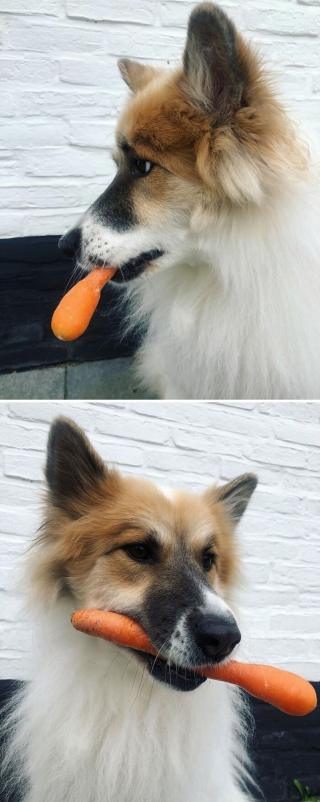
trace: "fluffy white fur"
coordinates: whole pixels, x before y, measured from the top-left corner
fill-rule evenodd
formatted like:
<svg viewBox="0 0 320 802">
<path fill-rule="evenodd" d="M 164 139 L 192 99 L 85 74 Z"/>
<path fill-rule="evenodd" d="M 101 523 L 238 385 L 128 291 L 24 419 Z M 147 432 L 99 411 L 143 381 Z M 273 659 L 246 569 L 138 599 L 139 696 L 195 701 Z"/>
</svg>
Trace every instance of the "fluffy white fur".
<svg viewBox="0 0 320 802">
<path fill-rule="evenodd" d="M 132 320 L 138 322 L 147 321 L 149 325 L 146 340 L 140 352 L 140 375 L 145 385 L 153 388 L 161 397 L 179 399 L 227 399 L 240 398 L 285 399 L 317 399 L 320 394 L 320 250 L 319 218 L 320 198 L 317 183 L 284 172 L 264 197 L 263 202 L 229 207 L 227 211 L 219 213 L 199 207 L 193 215 L 189 235 L 179 256 L 171 260 L 170 268 L 142 278 L 126 286 L 132 300 Z"/>
<path fill-rule="evenodd" d="M 128 651 L 94 638 L 89 638 L 73 630 L 70 624 L 70 616 L 74 608 L 72 601 L 60 600 L 52 613 L 38 617 L 32 679 L 12 719 L 17 728 L 9 756 L 19 762 L 18 774 L 31 777 L 31 786 L 23 802 L 147 802 L 247 802 L 249 798 L 239 787 L 241 777 L 246 775 L 245 724 L 241 719 L 241 702 L 237 691 L 222 683 L 209 681 L 192 693 L 181 693 L 155 682 Z"/>
</svg>

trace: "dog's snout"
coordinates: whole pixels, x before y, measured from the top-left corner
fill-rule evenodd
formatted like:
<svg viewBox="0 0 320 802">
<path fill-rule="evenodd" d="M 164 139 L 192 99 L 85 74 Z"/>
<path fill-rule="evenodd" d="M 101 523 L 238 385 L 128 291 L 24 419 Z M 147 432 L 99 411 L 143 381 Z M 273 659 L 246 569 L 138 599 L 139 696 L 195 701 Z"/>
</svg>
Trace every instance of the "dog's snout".
<svg viewBox="0 0 320 802">
<path fill-rule="evenodd" d="M 74 228 L 61 237 L 58 243 L 58 247 L 65 256 L 72 259 L 75 255 L 80 245 L 80 238 L 81 234 L 79 228 Z"/>
<path fill-rule="evenodd" d="M 194 638 L 198 646 L 206 657 L 214 659 L 222 658 L 229 655 L 241 639 L 241 634 L 234 618 L 220 618 L 214 615 L 202 614 L 194 618 L 193 625 L 193 630 Z"/>
</svg>

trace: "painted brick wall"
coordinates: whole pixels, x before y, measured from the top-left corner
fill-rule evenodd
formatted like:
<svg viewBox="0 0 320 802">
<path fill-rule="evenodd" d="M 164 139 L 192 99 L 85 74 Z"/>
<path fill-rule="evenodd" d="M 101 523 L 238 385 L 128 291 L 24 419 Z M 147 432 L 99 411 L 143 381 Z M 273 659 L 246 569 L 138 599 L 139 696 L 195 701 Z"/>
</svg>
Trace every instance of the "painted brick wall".
<svg viewBox="0 0 320 802">
<path fill-rule="evenodd" d="M 0 113 L 2 120 L 0 134 L 0 172 L 2 179 L 0 206 L 0 237 L 62 233 L 73 223 L 109 182 L 114 170 L 110 152 L 116 117 L 128 92 L 116 68 L 117 57 L 125 56 L 172 65 L 180 58 L 184 43 L 187 18 L 194 3 L 186 0 L 54 0 L 0 0 L 2 49 L 0 55 Z M 297 120 L 304 120 L 316 144 L 320 138 L 320 0 L 229 0 L 221 4 L 254 42 L 261 44 L 262 51 L 277 71 L 281 89 Z"/>
<path fill-rule="evenodd" d="M 259 660 L 296 670 L 309 679 L 320 680 L 320 631 L 319 618 L 320 594 L 320 403 L 162 403 L 142 402 L 138 403 L 42 402 L 1 402 L 0 414 L 0 678 L 24 678 L 26 674 L 26 658 L 30 645 L 30 626 L 22 611 L 22 594 L 16 590 L 21 557 L 39 523 L 38 501 L 41 495 L 44 458 L 49 422 L 58 414 L 67 414 L 83 426 L 102 457 L 117 464 L 124 472 L 147 475 L 164 484 L 174 484 L 200 491 L 215 480 L 224 481 L 250 470 L 258 472 L 260 483 L 239 529 L 239 541 L 244 555 L 246 584 L 242 592 L 243 626 L 244 633 L 242 655 L 245 659 Z"/>
</svg>

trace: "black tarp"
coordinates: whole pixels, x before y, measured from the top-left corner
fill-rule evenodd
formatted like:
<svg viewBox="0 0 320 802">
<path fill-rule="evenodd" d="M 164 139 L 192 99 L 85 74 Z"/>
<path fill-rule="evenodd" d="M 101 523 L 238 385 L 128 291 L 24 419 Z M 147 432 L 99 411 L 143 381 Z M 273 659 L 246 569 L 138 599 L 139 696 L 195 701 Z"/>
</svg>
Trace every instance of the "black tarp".
<svg viewBox="0 0 320 802">
<path fill-rule="evenodd" d="M 110 283 L 103 289 L 100 302 L 88 329 L 82 337 L 72 342 L 62 342 L 55 338 L 51 330 L 50 323 L 53 312 L 60 300 L 72 275 L 73 264 L 60 253 L 57 246 L 59 236 L 36 236 L 0 240 L 0 373 L 35 367 L 46 366 L 69 362 L 77 362 L 106 359 L 131 355 L 137 347 L 138 337 L 123 338 L 125 309 L 119 302 L 119 290 Z"/>
</svg>

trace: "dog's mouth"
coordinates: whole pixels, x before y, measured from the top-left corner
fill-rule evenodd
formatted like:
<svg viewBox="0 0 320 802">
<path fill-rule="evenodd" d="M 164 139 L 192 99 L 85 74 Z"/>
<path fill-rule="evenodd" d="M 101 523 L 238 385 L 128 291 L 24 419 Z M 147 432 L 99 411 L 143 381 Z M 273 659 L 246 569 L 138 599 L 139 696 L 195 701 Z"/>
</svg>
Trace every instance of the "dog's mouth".
<svg viewBox="0 0 320 802">
<path fill-rule="evenodd" d="M 150 263 L 161 257 L 164 253 L 164 251 L 160 249 L 153 249 L 149 251 L 141 253 L 140 255 L 119 266 L 116 272 L 112 278 L 112 282 L 120 284 L 134 279 L 140 276 L 148 267 Z M 96 267 L 106 267 L 105 263 L 99 260 L 95 259 L 91 262 Z"/>
<path fill-rule="evenodd" d="M 134 650 L 140 661 L 144 663 L 152 678 L 167 685 L 172 689 L 185 692 L 194 690 L 201 686 L 207 679 L 199 675 L 194 671 L 170 662 L 170 664 L 164 660 L 157 658 L 150 654 L 138 650 Z"/>
</svg>

